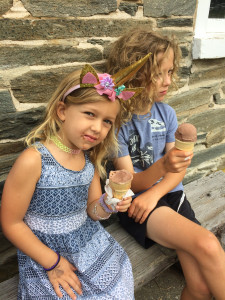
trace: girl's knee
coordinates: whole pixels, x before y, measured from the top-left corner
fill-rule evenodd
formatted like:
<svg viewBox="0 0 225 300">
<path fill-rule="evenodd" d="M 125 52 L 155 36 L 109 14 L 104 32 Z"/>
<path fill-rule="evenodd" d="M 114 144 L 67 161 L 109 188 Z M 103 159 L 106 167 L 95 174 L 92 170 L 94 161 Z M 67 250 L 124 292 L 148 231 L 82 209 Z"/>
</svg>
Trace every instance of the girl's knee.
<svg viewBox="0 0 225 300">
<path fill-rule="evenodd" d="M 207 233 L 203 235 L 197 240 L 196 251 L 199 251 L 199 256 L 203 258 L 205 257 L 213 259 L 214 258 L 218 258 L 222 256 L 224 252 L 221 246 L 219 241 L 214 234 L 209 231 Z"/>
</svg>

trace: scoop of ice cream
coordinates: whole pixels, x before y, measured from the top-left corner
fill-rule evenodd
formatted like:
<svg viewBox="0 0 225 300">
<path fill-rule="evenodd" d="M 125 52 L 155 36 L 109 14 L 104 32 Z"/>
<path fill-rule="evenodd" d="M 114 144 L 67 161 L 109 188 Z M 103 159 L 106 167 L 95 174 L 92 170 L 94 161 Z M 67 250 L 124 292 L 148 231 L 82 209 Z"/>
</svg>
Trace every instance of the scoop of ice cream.
<svg viewBox="0 0 225 300">
<path fill-rule="evenodd" d="M 185 142 L 196 142 L 197 138 L 197 131 L 194 125 L 193 125 L 189 123 L 182 123 L 177 129 L 175 133 L 175 138 L 180 141 Z"/>
<path fill-rule="evenodd" d="M 133 176 L 130 172 L 124 169 L 123 170 L 111 171 L 110 170 L 109 179 L 110 181 L 118 184 L 123 184 L 131 180 L 132 180 Z"/>
</svg>

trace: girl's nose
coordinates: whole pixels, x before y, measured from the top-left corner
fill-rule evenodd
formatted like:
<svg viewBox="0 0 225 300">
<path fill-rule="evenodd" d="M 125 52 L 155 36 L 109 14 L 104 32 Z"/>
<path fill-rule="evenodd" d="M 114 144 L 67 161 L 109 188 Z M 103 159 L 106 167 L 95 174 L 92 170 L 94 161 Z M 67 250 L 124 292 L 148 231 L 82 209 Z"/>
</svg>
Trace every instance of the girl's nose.
<svg viewBox="0 0 225 300">
<path fill-rule="evenodd" d="M 100 120 L 96 120 L 94 121 L 93 122 L 91 128 L 92 131 L 95 132 L 100 132 L 101 130 L 102 124 Z"/>
<path fill-rule="evenodd" d="M 171 76 L 167 74 L 168 75 L 164 75 L 163 78 L 163 84 L 167 86 L 169 86 L 171 83 Z"/>
</svg>

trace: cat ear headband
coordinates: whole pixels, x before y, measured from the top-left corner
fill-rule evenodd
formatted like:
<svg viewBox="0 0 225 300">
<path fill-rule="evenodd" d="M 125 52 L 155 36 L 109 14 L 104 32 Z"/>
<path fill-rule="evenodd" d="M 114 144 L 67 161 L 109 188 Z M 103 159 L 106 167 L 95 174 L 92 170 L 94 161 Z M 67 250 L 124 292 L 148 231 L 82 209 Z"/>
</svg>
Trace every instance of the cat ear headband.
<svg viewBox="0 0 225 300">
<path fill-rule="evenodd" d="M 94 87 L 100 96 L 101 95 L 106 94 L 111 101 L 115 101 L 116 97 L 123 100 L 127 100 L 137 96 L 143 91 L 144 87 L 132 88 L 126 88 L 123 84 L 135 74 L 145 63 L 148 59 L 151 54 L 151 52 L 144 57 L 130 66 L 117 72 L 116 74 L 112 75 L 105 73 L 99 75 L 91 65 L 87 64 L 82 69 L 80 77 L 80 84 L 72 87 L 63 95 L 62 100 L 63 102 L 66 97 L 74 91 L 80 88 Z"/>
</svg>

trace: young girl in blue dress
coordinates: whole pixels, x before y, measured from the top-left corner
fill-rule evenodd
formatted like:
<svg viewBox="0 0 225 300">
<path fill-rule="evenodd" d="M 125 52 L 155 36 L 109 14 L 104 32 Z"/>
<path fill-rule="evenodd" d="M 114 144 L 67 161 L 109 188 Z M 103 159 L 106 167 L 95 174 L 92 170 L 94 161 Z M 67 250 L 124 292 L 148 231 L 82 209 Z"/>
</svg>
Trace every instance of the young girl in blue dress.
<svg viewBox="0 0 225 300">
<path fill-rule="evenodd" d="M 120 222 L 129 233 L 145 248 L 152 246 L 155 242 L 169 248 L 175 249 L 181 264 L 186 281 L 186 285 L 181 296 L 181 300 L 209 300 L 213 296 L 218 300 L 225 300 L 225 254 L 217 238 L 210 232 L 200 226 L 183 190 L 182 180 L 185 174 L 185 170 L 179 173 L 166 172 L 159 182 L 154 185 L 158 164 L 175 145 L 175 132 L 177 128 L 177 119 L 174 109 L 167 104 L 162 102 L 168 92 L 169 88 L 175 77 L 179 63 L 180 51 L 177 43 L 173 40 L 148 30 L 134 29 L 120 37 L 112 46 L 108 61 L 108 72 L 116 72 L 119 68 L 123 68 L 150 53 L 152 54 L 144 65 L 126 85 L 130 87 L 145 86 L 145 92 L 134 100 L 127 116 L 130 120 L 122 126 L 118 134 L 119 150 L 118 158 L 113 161 L 116 169 L 124 168 L 133 173 L 132 189 L 136 196 L 127 212 L 119 213 Z M 130 105 L 129 100 L 122 105 Z"/>
<path fill-rule="evenodd" d="M 98 74 L 90 65 L 86 65 L 82 70 L 78 70 L 68 75 L 61 83 L 52 97 L 47 107 L 44 121 L 28 135 L 26 140 L 28 147 L 19 157 L 12 168 L 5 183 L 2 200 L 1 215 L 2 227 L 6 236 L 18 249 L 19 277 L 18 299 L 81 299 L 94 300 L 109 299 L 134 300 L 132 268 L 127 254 L 98 221 L 109 217 L 114 210 L 104 202 L 107 195 L 101 193 L 100 176 L 106 175 L 102 162 L 108 153 L 117 152 L 117 142 L 114 131 L 119 128 L 121 121 L 121 110 L 120 103 L 123 98 L 131 97 L 135 94 L 134 90 L 130 92 L 123 89 L 122 93 L 116 89 L 116 77 L 112 77 L 108 74 Z M 126 211 L 130 205 L 131 197 L 126 197 L 115 207 L 119 211 Z"/>
</svg>

